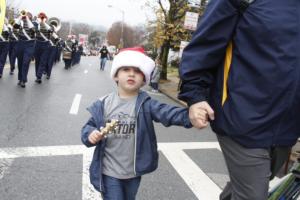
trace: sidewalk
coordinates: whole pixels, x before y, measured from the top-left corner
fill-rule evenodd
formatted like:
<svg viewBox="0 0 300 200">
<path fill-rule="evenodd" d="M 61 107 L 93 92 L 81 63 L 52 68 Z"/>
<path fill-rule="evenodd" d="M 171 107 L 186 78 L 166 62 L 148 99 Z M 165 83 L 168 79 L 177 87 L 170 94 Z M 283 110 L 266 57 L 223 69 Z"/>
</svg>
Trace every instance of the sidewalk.
<svg viewBox="0 0 300 200">
<path fill-rule="evenodd" d="M 178 92 L 177 88 L 178 89 L 179 78 L 175 76 L 168 76 L 168 80 L 161 80 L 159 84 L 159 88 L 160 92 L 161 92 L 173 100 L 180 104 L 184 106 L 186 106 L 185 102 L 181 101 L 177 98 L 179 90 Z"/>
</svg>

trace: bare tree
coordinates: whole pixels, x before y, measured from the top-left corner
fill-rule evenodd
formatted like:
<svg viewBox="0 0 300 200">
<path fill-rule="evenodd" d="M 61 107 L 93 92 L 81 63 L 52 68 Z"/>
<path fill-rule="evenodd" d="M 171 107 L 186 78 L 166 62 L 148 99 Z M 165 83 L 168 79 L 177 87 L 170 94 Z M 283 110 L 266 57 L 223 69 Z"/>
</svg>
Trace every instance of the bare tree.
<svg viewBox="0 0 300 200">
<path fill-rule="evenodd" d="M 129 47 L 140 45 L 142 41 L 142 38 L 144 34 L 141 28 L 142 27 L 134 27 L 134 28 L 126 24 L 123 24 L 123 36 L 124 48 Z M 115 22 L 111 27 L 107 33 L 107 38 L 109 45 L 113 45 L 119 47 L 120 47 L 121 36 L 122 22 Z"/>
</svg>

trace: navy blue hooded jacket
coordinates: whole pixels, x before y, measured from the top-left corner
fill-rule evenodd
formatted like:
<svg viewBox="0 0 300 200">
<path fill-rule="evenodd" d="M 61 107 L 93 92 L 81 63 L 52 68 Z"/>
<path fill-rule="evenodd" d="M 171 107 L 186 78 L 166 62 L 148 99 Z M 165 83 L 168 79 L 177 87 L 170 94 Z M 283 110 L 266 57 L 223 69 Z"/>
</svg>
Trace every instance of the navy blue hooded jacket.
<svg viewBox="0 0 300 200">
<path fill-rule="evenodd" d="M 154 127 L 153 121 L 162 123 L 166 127 L 173 125 L 183 126 L 190 129 L 192 126 L 189 120 L 187 108 L 181 108 L 161 103 L 153 99 L 144 92 L 140 92 L 138 96 L 135 108 L 137 126 L 135 140 L 135 159 L 134 163 L 136 177 L 153 171 L 157 168 L 158 164 L 157 142 Z M 82 129 L 81 136 L 82 142 L 88 147 L 95 146 L 88 141 L 89 134 L 94 130 L 105 126 L 104 117 L 104 112 L 105 96 L 102 100 L 98 100 L 90 107 L 88 109 L 91 114 L 91 117 Z M 93 186 L 99 191 L 103 191 L 102 174 L 102 159 L 104 155 L 105 141 L 104 137 L 96 146 L 91 164 L 90 169 L 90 180 Z"/>
<path fill-rule="evenodd" d="M 211 0 L 204 15 L 199 24 L 190 43 L 184 50 L 180 67 L 180 75 L 182 79 L 182 84 L 179 99 L 186 101 L 190 105 L 202 101 L 208 101 L 215 112 L 215 120 L 211 122 L 212 129 L 218 134 L 228 135 L 234 140 L 246 147 L 253 148 L 268 148 L 272 146 L 292 146 L 300 135 L 300 0 L 256 0 L 241 14 L 239 7 L 240 0 Z"/>
</svg>

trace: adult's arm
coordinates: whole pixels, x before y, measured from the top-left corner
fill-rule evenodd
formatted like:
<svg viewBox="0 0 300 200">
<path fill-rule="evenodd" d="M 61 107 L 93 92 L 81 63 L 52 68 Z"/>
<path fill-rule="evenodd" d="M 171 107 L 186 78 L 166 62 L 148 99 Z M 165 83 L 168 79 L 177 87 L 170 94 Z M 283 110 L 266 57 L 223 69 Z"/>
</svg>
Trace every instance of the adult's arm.
<svg viewBox="0 0 300 200">
<path fill-rule="evenodd" d="M 218 67 L 223 67 L 223 63 L 227 45 L 228 45 L 234 35 L 234 31 L 239 15 L 238 5 L 240 0 L 211 0 L 193 36 L 191 41 L 185 49 L 184 49 L 180 66 L 179 71 L 182 82 L 178 98 L 186 102 L 190 106 L 198 102 L 207 101 L 207 99 L 210 87 L 214 80 L 214 75 Z"/>
</svg>

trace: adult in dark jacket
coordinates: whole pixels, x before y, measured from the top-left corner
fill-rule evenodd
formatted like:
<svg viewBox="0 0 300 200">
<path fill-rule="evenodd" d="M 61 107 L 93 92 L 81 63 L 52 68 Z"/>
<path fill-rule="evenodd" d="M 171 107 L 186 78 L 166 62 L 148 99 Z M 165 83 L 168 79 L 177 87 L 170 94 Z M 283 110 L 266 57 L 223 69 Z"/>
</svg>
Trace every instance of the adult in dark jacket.
<svg viewBox="0 0 300 200">
<path fill-rule="evenodd" d="M 252 1 L 246 8 L 248 0 L 211 0 L 203 17 L 190 43 L 184 50 L 180 70 L 180 75 L 182 83 L 179 99 L 186 101 L 190 108 L 190 118 L 194 126 L 200 128 L 207 127 L 210 120 L 213 131 L 217 133 L 218 139 L 223 152 L 230 176 L 230 182 L 221 194 L 220 199 L 267 200 L 268 183 L 284 160 L 290 147 L 294 145 L 300 134 L 300 53 L 300 1 L 265 0 L 261 1 Z M 279 154 L 284 155 L 274 160 Z"/>
<path fill-rule="evenodd" d="M 109 52 L 106 46 L 105 45 L 101 48 L 100 53 L 100 70 L 104 70 L 106 62 L 108 58 L 109 54 Z"/>
</svg>

